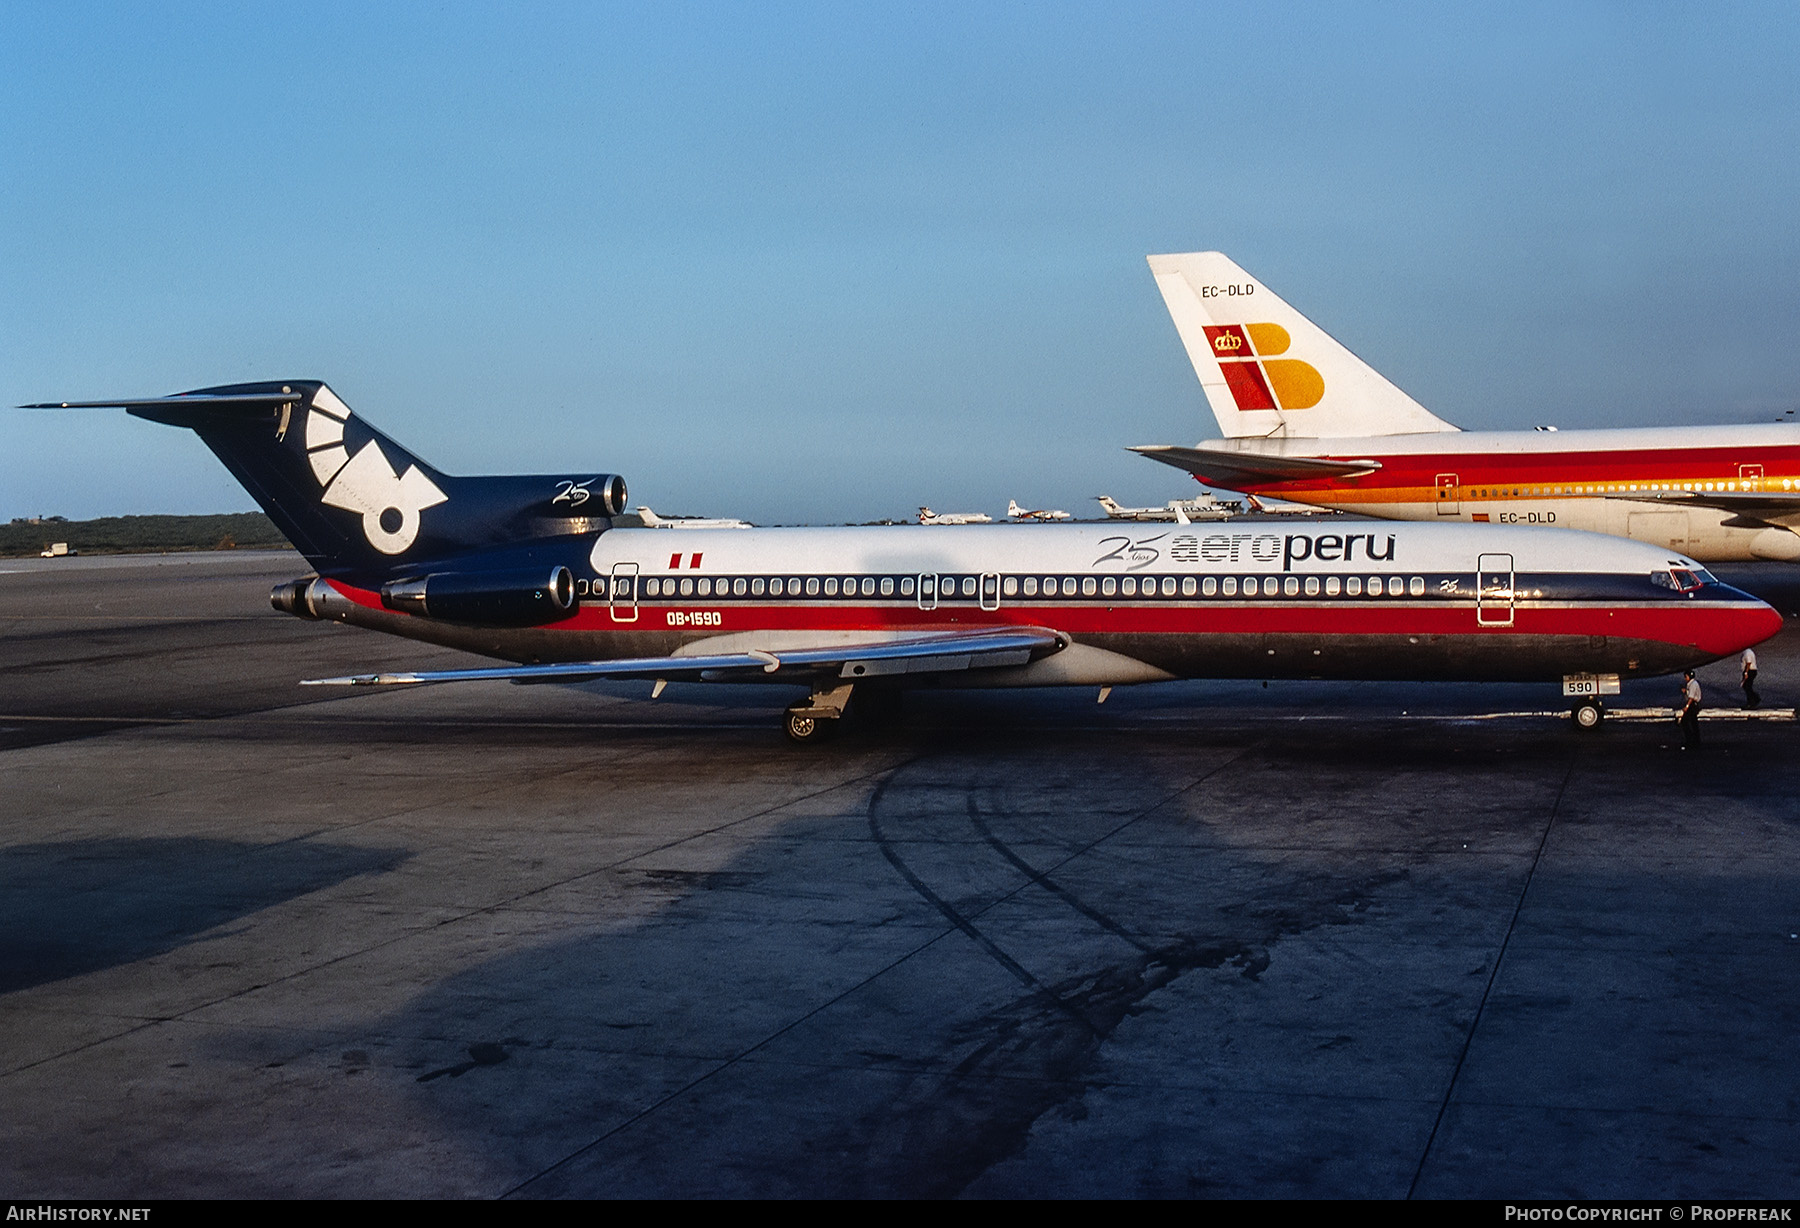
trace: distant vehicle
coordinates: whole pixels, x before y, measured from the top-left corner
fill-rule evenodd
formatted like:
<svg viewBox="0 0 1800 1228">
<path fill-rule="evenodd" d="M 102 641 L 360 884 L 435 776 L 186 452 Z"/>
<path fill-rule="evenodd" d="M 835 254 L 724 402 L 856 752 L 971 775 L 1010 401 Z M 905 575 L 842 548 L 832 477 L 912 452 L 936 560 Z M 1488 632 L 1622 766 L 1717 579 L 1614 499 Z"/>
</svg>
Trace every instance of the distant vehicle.
<svg viewBox="0 0 1800 1228">
<path fill-rule="evenodd" d="M 1161 507 L 1123 507 L 1107 495 L 1100 495 L 1095 497 L 1110 519 L 1152 522 L 1170 521 L 1185 524 L 1198 520 L 1207 521 L 1227 519 L 1242 506 L 1234 502 L 1228 504 L 1206 496 L 1191 500 L 1173 500 Z"/>
<path fill-rule="evenodd" d="M 1461 431 L 1415 401 L 1219 252 L 1149 256 L 1148 262 L 1222 434 L 1189 447 L 1156 445 L 1133 449 L 1218 487 L 1388 519 L 1556 526 L 1627 536 L 1704 562 L 1759 559 L 1800 562 L 1800 431 L 1793 419 L 1771 424 L 1618 427 L 1574 430 Z"/>
<path fill-rule="evenodd" d="M 67 542 L 50 543 L 44 550 L 40 552 L 40 557 L 45 558 L 72 556 L 78 555 L 78 551 L 72 550 Z"/>
<path fill-rule="evenodd" d="M 1014 500 L 1009 500 L 1008 517 L 1015 520 L 1046 521 L 1063 521 L 1072 519 L 1068 511 L 1049 509 L 1023 509 Z"/>
<path fill-rule="evenodd" d="M 937 513 L 928 507 L 922 505 L 919 509 L 918 523 L 922 525 L 958 525 L 991 523 L 991 517 L 984 513 Z"/>
<path fill-rule="evenodd" d="M 906 686 L 1086 686 L 1098 689 L 1183 678 L 1561 681 L 1579 727 L 1594 727 L 1622 679 L 1656 676 L 1736 654 L 1782 630 L 1779 613 L 1663 547 L 1585 533 L 1458 523 L 1293 522 L 1134 531 L 1111 523 L 1048 525 L 1026 534 L 1004 525 L 972 526 L 957 534 L 915 533 L 912 528 L 809 527 L 679 533 L 612 524 L 628 504 L 622 477 L 588 470 L 531 476 L 452 476 L 436 469 L 358 417 L 322 382 L 292 380 L 207 388 L 167 397 L 83 403 L 195 430 L 241 480 L 316 571 L 274 587 L 271 604 L 301 618 L 356 625 L 516 662 L 464 669 L 359 673 L 314 684 L 389 686 L 485 681 L 577 683 L 603 679 L 800 685 L 810 693 L 786 711 L 788 737 L 809 742 L 835 728 L 855 698 L 878 711 Z M 584 515 L 570 518 L 564 494 L 585 489 Z"/>
<path fill-rule="evenodd" d="M 691 517 L 660 517 L 647 506 L 640 506 L 635 510 L 645 527 L 681 529 L 748 529 L 754 527 L 748 522 L 733 518 L 722 518 L 710 519 Z"/>
</svg>

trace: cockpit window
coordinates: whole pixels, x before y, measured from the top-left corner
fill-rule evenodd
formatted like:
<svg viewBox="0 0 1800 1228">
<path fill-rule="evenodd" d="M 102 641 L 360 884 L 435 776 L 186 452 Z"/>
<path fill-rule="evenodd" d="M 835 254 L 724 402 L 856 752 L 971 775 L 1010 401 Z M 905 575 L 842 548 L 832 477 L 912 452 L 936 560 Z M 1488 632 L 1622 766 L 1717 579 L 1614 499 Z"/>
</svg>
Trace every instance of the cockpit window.
<svg viewBox="0 0 1800 1228">
<path fill-rule="evenodd" d="M 1702 569 L 1672 568 L 1667 571 L 1652 572 L 1651 578 L 1654 583 L 1677 592 L 1688 592 L 1700 588 L 1704 583 L 1713 582 L 1713 577 Z"/>
</svg>

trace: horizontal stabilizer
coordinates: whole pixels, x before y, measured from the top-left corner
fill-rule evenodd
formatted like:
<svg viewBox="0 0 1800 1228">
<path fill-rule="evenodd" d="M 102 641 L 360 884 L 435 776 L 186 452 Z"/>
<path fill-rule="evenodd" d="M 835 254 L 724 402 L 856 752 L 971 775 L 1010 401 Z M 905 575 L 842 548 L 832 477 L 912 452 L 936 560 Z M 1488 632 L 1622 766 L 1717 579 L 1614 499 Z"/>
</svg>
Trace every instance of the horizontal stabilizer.
<svg viewBox="0 0 1800 1228">
<path fill-rule="evenodd" d="M 305 681 L 303 685 L 399 685 L 502 680 L 520 683 L 564 683 L 641 678 L 670 680 L 805 682 L 824 675 L 850 680 L 908 674 L 941 673 L 1024 664 L 1068 647 L 1067 637 L 1046 628 L 1024 627 L 999 630 L 927 634 L 868 643 L 700 655 L 527 665 L 426 672 L 368 674 Z"/>
<path fill-rule="evenodd" d="M 292 406 L 305 401 L 311 388 L 234 393 L 197 392 L 150 398 L 40 403 L 20 406 L 29 409 L 123 409 L 135 416 L 170 425 L 195 427 L 209 421 L 217 421 L 246 416 L 269 415 L 284 406 Z"/>
<path fill-rule="evenodd" d="M 160 397 L 69 402 L 34 403 L 18 407 L 32 409 L 51 409 L 122 408 L 127 410 L 178 407 L 227 412 L 234 410 L 262 410 L 303 399 L 305 393 L 260 393 L 251 395 L 178 394 Z"/>
<path fill-rule="evenodd" d="M 1188 472 L 1210 485 L 1230 489 L 1240 489 L 1244 486 L 1317 478 L 1355 477 L 1375 472 L 1382 467 L 1372 459 L 1346 461 L 1307 457 L 1294 457 L 1243 451 L 1160 445 L 1135 446 L 1128 450 Z"/>
</svg>

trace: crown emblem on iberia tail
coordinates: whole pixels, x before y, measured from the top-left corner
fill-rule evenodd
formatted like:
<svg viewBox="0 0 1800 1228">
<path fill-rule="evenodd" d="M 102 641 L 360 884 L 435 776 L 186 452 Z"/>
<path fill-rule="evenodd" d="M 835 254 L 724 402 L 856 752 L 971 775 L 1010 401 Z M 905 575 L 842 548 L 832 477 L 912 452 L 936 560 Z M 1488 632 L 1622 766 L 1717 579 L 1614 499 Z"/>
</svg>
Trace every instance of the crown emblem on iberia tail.
<svg viewBox="0 0 1800 1228">
<path fill-rule="evenodd" d="M 1204 326 L 1204 332 L 1239 411 L 1266 410 L 1299 410 L 1318 406 L 1326 386 L 1320 372 L 1306 361 L 1277 357 L 1288 350 L 1291 336 L 1283 326 L 1272 323 L 1255 323 L 1243 325 Z"/>
<path fill-rule="evenodd" d="M 309 466 L 323 489 L 322 503 L 360 514 L 365 537 L 374 548 L 388 555 L 403 553 L 418 537 L 421 510 L 446 502 L 448 497 L 416 466 L 409 464 L 404 474 L 397 474 L 375 439 L 368 439 L 353 456 L 344 445 L 344 428 L 351 415 L 349 409 L 325 386 L 316 391 L 306 422 L 305 444 Z"/>
</svg>

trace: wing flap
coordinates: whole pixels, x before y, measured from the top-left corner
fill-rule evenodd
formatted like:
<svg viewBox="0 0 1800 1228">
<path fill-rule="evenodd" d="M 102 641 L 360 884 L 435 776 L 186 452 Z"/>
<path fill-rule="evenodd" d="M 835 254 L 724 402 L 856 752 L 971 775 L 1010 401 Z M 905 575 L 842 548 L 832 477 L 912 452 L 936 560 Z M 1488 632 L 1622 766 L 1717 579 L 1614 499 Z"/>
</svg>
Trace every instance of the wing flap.
<svg viewBox="0 0 1800 1228">
<path fill-rule="evenodd" d="M 493 667 L 444 671 L 364 674 L 302 681 L 304 685 L 383 686 L 502 680 L 518 683 L 564 683 L 641 678 L 670 680 L 799 682 L 826 675 L 851 680 L 907 674 L 942 673 L 1025 664 L 1065 648 L 1069 638 L 1047 628 L 1022 627 L 996 630 L 922 634 L 877 642 L 713 654 Z"/>
</svg>

